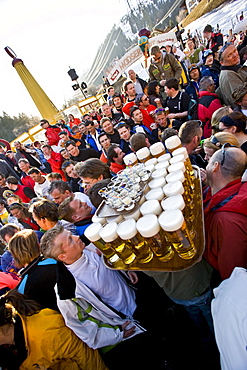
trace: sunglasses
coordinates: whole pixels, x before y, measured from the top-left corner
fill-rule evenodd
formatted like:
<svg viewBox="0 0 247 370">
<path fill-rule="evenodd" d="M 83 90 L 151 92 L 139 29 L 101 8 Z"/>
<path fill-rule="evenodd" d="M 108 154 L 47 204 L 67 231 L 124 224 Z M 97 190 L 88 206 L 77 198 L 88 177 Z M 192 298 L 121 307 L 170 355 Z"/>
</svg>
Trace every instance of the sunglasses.
<svg viewBox="0 0 247 370">
<path fill-rule="evenodd" d="M 222 145 L 219 141 L 215 136 L 213 136 L 210 138 L 210 142 L 220 148 L 222 147 Z"/>
<path fill-rule="evenodd" d="M 221 163 L 221 166 L 223 166 L 225 161 L 226 154 L 226 150 L 224 149 L 231 147 L 237 147 L 234 145 L 229 144 L 231 143 L 224 143 L 221 149 L 222 155 L 223 155 Z"/>
</svg>

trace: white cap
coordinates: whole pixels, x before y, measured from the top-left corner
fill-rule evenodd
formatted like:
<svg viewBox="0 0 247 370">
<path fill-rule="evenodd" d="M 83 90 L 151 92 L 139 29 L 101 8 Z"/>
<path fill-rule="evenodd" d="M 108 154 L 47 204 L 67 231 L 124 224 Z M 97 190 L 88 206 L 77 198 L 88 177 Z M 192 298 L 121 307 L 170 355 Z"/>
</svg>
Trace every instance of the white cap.
<svg viewBox="0 0 247 370">
<path fill-rule="evenodd" d="M 86 228 L 84 232 L 84 234 L 88 240 L 89 239 L 92 242 L 94 242 L 100 239 L 101 238 L 99 234 L 99 233 L 102 228 L 102 224 L 99 222 L 94 222 Z"/>
<path fill-rule="evenodd" d="M 166 177 L 167 184 L 168 183 L 177 181 L 181 181 L 183 183 L 185 179 L 184 173 L 180 170 L 177 171 L 176 171 L 169 173 Z"/>
<path fill-rule="evenodd" d="M 95 214 L 94 214 L 92 218 L 92 222 L 100 222 L 102 225 L 106 223 L 106 219 L 104 217 L 100 217 Z"/>
<path fill-rule="evenodd" d="M 174 181 L 176 182 L 171 182 L 167 184 L 163 187 L 163 191 L 166 196 L 170 196 L 178 194 L 182 194 L 184 193 L 184 189 L 182 183 L 179 181 Z"/>
<path fill-rule="evenodd" d="M 184 218 L 181 210 L 177 209 L 173 209 L 175 210 L 167 210 L 165 211 L 159 216 L 158 221 L 163 230 L 170 232 L 172 232 L 178 230 L 182 227 L 184 220 Z"/>
<path fill-rule="evenodd" d="M 160 201 L 164 198 L 164 194 L 162 188 L 155 188 L 151 190 L 145 195 L 146 199 L 146 200 L 157 199 L 159 201 Z"/>
<path fill-rule="evenodd" d="M 153 172 L 151 176 L 153 179 L 161 177 L 165 177 L 167 173 L 166 169 L 164 168 L 162 169 L 158 169 Z"/>
<path fill-rule="evenodd" d="M 137 229 L 142 236 L 145 237 L 151 237 L 155 235 L 159 232 L 160 228 L 160 226 L 156 215 L 152 214 L 149 214 L 142 217 L 137 221 L 136 225 Z"/>
<path fill-rule="evenodd" d="M 178 209 L 183 210 L 185 206 L 185 203 L 182 195 L 181 194 L 177 194 L 166 198 L 161 201 L 161 205 L 164 211 L 165 210 L 174 209 Z"/>
<path fill-rule="evenodd" d="M 123 220 L 123 216 L 121 214 L 114 216 L 110 216 L 106 217 L 106 219 L 107 223 L 114 222 L 118 223 L 122 221 Z"/>
<path fill-rule="evenodd" d="M 148 160 L 145 162 L 145 167 L 151 165 L 155 165 L 157 162 L 157 158 L 152 158 Z"/>
<path fill-rule="evenodd" d="M 137 210 L 136 210 L 132 212 L 126 213 L 128 214 L 123 214 L 124 219 L 127 219 L 125 220 L 132 218 L 130 219 L 138 220 L 140 216 L 140 212 L 138 208 Z"/>
<path fill-rule="evenodd" d="M 140 149 L 136 152 L 136 155 L 139 160 L 143 160 L 149 156 L 150 156 L 150 152 L 148 147 L 144 147 Z"/>
<path fill-rule="evenodd" d="M 184 162 L 185 160 L 185 156 L 183 154 L 179 154 L 179 155 L 174 156 L 171 158 L 169 162 L 170 162 L 170 164 L 181 162 Z"/>
<path fill-rule="evenodd" d="M 156 199 L 150 199 L 152 200 L 148 200 L 141 205 L 140 210 L 140 211 L 143 216 L 149 214 L 153 214 L 158 215 L 160 214 L 162 210 L 159 201 Z"/>
<path fill-rule="evenodd" d="M 167 161 L 169 161 L 170 157 L 171 159 L 171 154 L 170 153 L 166 153 L 164 154 L 159 157 L 158 158 L 158 162 Z"/>
<path fill-rule="evenodd" d="M 130 239 L 134 237 L 136 235 L 137 231 L 136 227 L 136 223 L 134 219 L 129 219 L 122 222 L 118 225 L 117 232 L 120 238 L 124 240 Z"/>
<path fill-rule="evenodd" d="M 115 222 L 111 222 L 102 227 L 102 228 L 99 233 L 100 237 L 106 242 L 111 242 L 117 238 L 118 236 L 117 232 L 117 228 L 118 224 Z"/>
<path fill-rule="evenodd" d="M 174 172 L 180 170 L 184 173 L 186 169 L 185 170 L 185 166 L 183 162 L 176 162 L 178 163 L 174 163 L 169 166 L 167 170 L 168 170 L 169 173 Z"/>
<path fill-rule="evenodd" d="M 149 148 L 152 155 L 157 155 L 165 151 L 165 147 L 164 147 L 163 143 L 159 142 L 155 142 L 157 143 L 152 144 Z"/>
<path fill-rule="evenodd" d="M 163 187 L 166 183 L 166 181 L 164 177 L 158 177 L 160 178 L 156 178 L 152 180 L 148 183 L 149 188 L 152 189 L 159 187 L 159 188 Z"/>
<path fill-rule="evenodd" d="M 165 145 L 168 150 L 171 149 L 176 148 L 181 145 L 181 141 L 179 137 L 177 136 L 179 135 L 174 135 L 170 137 L 165 140 Z"/>
<path fill-rule="evenodd" d="M 181 154 L 183 154 L 185 157 L 186 160 L 188 157 L 188 153 L 186 148 L 184 147 L 180 147 L 182 148 L 178 148 L 173 151 L 172 155 L 175 156 Z"/>
<path fill-rule="evenodd" d="M 126 166 L 131 165 L 136 162 L 138 161 L 137 156 L 136 157 L 135 153 L 128 153 L 130 154 L 126 154 L 123 158 L 124 162 Z"/>
<path fill-rule="evenodd" d="M 160 169 L 167 169 L 169 166 L 170 165 L 168 161 L 161 161 L 163 162 L 159 162 L 155 165 L 155 169 L 159 170 Z"/>
</svg>

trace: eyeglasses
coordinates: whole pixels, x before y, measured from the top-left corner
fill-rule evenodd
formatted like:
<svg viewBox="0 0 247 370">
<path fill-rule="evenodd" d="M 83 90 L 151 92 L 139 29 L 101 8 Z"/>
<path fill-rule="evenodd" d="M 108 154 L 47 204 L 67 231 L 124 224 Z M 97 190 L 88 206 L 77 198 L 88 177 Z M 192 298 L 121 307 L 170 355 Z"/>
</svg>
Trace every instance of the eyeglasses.
<svg viewBox="0 0 247 370">
<path fill-rule="evenodd" d="M 223 166 L 225 161 L 226 153 L 225 148 L 233 147 L 237 147 L 233 145 L 232 145 L 229 143 L 224 143 L 221 149 L 222 155 L 223 155 L 221 163 L 221 166 Z"/>
<path fill-rule="evenodd" d="M 198 123 L 198 127 L 203 127 L 203 122 L 200 120 L 193 120 Z"/>
<path fill-rule="evenodd" d="M 147 97 L 143 99 L 142 100 L 142 101 L 146 101 L 150 99 Z"/>
<path fill-rule="evenodd" d="M 218 130 L 220 131 L 218 132 L 224 132 L 226 130 L 230 128 L 231 127 L 226 127 Z"/>
<path fill-rule="evenodd" d="M 218 57 L 219 61 L 221 61 L 221 58 L 223 53 L 226 49 L 227 48 L 232 45 L 233 45 L 233 44 L 229 42 L 230 43 L 227 43 L 220 49 Z"/>
</svg>

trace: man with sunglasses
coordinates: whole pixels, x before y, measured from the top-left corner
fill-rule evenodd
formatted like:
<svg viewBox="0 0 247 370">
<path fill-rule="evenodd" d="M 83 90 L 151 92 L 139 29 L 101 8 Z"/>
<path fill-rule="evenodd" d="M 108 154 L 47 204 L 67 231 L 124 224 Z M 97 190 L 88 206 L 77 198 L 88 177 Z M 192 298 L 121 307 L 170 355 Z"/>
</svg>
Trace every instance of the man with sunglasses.
<svg viewBox="0 0 247 370">
<path fill-rule="evenodd" d="M 219 87 L 216 91 L 217 95 L 219 95 L 225 105 L 229 105 L 233 108 L 235 107 L 235 103 L 232 94 L 235 88 L 241 85 L 245 82 L 247 82 L 247 66 L 241 65 L 240 62 L 240 57 L 236 48 L 232 43 L 226 43 L 219 52 L 219 59 L 221 66 L 221 70 L 219 80 Z"/>
<path fill-rule="evenodd" d="M 206 168 L 207 174 L 207 180 L 209 187 L 204 200 L 204 214 L 206 242 L 204 256 L 208 263 L 215 269 L 215 286 L 222 280 L 229 278 L 235 266 L 247 268 L 247 231 L 246 227 L 247 221 L 247 182 L 240 182 L 246 167 L 246 155 L 240 148 L 232 147 L 229 143 L 225 143 L 220 150 L 216 151 L 211 158 Z"/>
</svg>

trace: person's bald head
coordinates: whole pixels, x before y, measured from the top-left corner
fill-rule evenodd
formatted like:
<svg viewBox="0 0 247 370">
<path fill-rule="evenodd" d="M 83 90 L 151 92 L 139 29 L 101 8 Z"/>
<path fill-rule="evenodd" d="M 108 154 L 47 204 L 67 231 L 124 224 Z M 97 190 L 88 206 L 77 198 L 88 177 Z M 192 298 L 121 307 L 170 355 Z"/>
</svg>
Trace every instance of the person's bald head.
<svg viewBox="0 0 247 370">
<path fill-rule="evenodd" d="M 226 147 L 222 150 L 217 150 L 210 159 L 207 168 L 206 167 L 207 172 L 207 176 L 208 182 L 211 187 L 215 187 L 215 186 L 219 187 L 219 183 L 225 183 L 225 185 L 230 182 L 235 180 L 241 178 L 246 168 L 246 153 L 242 149 L 233 147 Z"/>
</svg>

